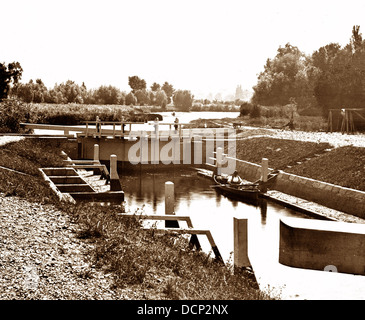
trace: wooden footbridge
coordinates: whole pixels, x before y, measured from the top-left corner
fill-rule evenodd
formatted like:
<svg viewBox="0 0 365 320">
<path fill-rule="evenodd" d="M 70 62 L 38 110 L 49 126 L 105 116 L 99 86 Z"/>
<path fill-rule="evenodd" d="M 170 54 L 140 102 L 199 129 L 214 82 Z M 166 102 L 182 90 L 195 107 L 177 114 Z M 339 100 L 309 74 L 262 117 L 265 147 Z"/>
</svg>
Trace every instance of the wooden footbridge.
<svg viewBox="0 0 365 320">
<path fill-rule="evenodd" d="M 88 121 L 82 126 L 73 126 L 38 124 L 21 123 L 22 128 L 34 130 L 55 130 L 61 132 L 59 136 L 76 139 L 77 145 L 77 154 L 72 158 L 79 159 L 93 159 L 94 144 L 100 145 L 100 161 L 109 161 L 110 154 L 115 154 L 121 163 L 142 164 L 171 164 L 190 165 L 195 164 L 199 165 L 204 163 L 203 156 L 208 160 L 214 150 L 214 144 L 227 140 L 229 135 L 234 130 L 226 128 L 204 128 L 184 129 L 184 123 L 163 123 L 156 121 L 147 123 L 141 122 L 114 122 Z"/>
</svg>

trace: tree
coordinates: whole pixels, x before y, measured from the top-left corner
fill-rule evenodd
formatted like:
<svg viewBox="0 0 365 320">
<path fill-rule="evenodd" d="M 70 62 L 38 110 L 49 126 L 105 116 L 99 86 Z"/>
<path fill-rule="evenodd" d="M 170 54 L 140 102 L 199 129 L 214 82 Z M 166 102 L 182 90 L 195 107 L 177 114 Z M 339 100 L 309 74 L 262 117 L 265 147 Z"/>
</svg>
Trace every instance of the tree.
<svg viewBox="0 0 365 320">
<path fill-rule="evenodd" d="M 161 87 L 160 84 L 159 84 L 155 82 L 154 82 L 151 87 L 151 90 L 155 92 L 160 90 Z"/>
<path fill-rule="evenodd" d="M 46 99 L 49 99 L 48 94 L 48 90 L 44 84 L 41 79 L 36 79 L 35 83 L 31 78 L 28 83 L 24 84 L 18 82 L 18 83 L 14 84 L 14 85 L 11 90 L 12 95 L 16 96 L 19 99 L 25 102 L 29 103 L 33 102 L 36 103 L 40 103 L 47 102 Z"/>
<path fill-rule="evenodd" d="M 147 92 L 149 101 L 150 106 L 151 105 L 156 105 L 156 97 L 157 93 L 158 92 L 154 91 L 151 90 Z"/>
<path fill-rule="evenodd" d="M 171 84 L 170 84 L 166 81 L 162 86 L 162 90 L 165 92 L 168 99 L 168 103 L 171 103 L 171 99 L 175 91 L 175 90 Z"/>
<path fill-rule="evenodd" d="M 142 90 L 146 89 L 146 81 L 142 79 L 141 79 L 137 76 L 132 76 L 127 79 L 129 79 L 128 83 L 131 88 L 134 95 L 137 90 Z"/>
<path fill-rule="evenodd" d="M 348 44 L 342 49 L 340 45 L 332 43 L 321 48 L 314 52 L 311 59 L 314 67 L 317 68 L 317 75 L 314 79 L 314 94 L 320 107 L 321 107 L 325 116 L 330 108 L 363 108 L 365 104 L 365 42 L 362 38 L 359 26 L 354 26 L 352 30 L 352 36 Z"/>
<path fill-rule="evenodd" d="M 294 98 L 298 101 L 297 97 L 303 93 L 302 87 L 297 85 L 296 80 L 306 81 L 306 72 L 308 65 L 308 59 L 298 48 L 287 43 L 284 48 L 280 46 L 274 59 L 267 59 L 266 65 L 264 67 L 264 71 L 259 74 L 257 86 L 254 86 L 254 93 L 252 101 L 257 104 L 270 106 L 277 105 L 285 105 L 290 103 L 290 98 Z M 297 92 L 299 88 L 301 92 Z"/>
<path fill-rule="evenodd" d="M 21 100 L 28 103 L 32 102 L 34 98 L 33 85 L 33 81 L 32 79 L 26 84 L 18 83 L 13 86 L 12 90 L 14 95 L 15 95 Z"/>
<path fill-rule="evenodd" d="M 313 91 L 317 101 L 318 105 L 324 110 L 331 108 L 335 108 L 337 104 L 339 91 L 340 90 L 339 85 L 335 79 L 335 74 L 339 75 L 339 74 L 343 72 L 339 70 L 339 56 L 342 49 L 339 44 L 335 43 L 331 43 L 327 45 L 320 48 L 312 54 L 311 63 L 316 70 L 317 76 L 312 78 L 312 82 L 314 82 L 314 87 Z"/>
<path fill-rule="evenodd" d="M 144 105 L 148 105 L 150 102 L 149 96 L 147 90 L 145 89 L 140 89 L 135 91 L 135 96 L 137 99 L 137 103 L 142 106 Z"/>
<path fill-rule="evenodd" d="M 155 100 L 156 105 L 160 106 L 164 109 L 165 109 L 167 104 L 168 100 L 167 96 L 164 90 L 158 90 L 156 94 L 156 102 Z"/>
<path fill-rule="evenodd" d="M 95 93 L 98 103 L 103 104 L 118 104 L 120 99 L 120 93 L 119 89 L 113 86 L 109 85 L 110 86 L 101 86 L 97 89 Z"/>
<path fill-rule="evenodd" d="M 192 106 L 193 99 L 193 95 L 187 90 L 177 90 L 174 95 L 173 98 L 173 100 L 175 107 L 182 111 L 189 111 Z"/>
<path fill-rule="evenodd" d="M 360 26 L 356 25 L 357 26 L 353 26 L 352 32 L 352 36 L 350 40 L 350 45 L 352 49 L 352 52 L 355 53 L 362 49 L 363 48 L 363 44 L 362 35 L 360 32 Z"/>
<path fill-rule="evenodd" d="M 10 85 L 12 81 L 16 85 L 21 78 L 23 70 L 19 62 L 13 62 L 6 65 L 4 64 L 6 63 L 0 63 L 0 101 L 7 98 L 10 89 Z"/>
<path fill-rule="evenodd" d="M 137 103 L 137 99 L 133 93 L 134 92 L 131 92 L 127 94 L 125 98 L 125 104 L 128 105 L 136 105 Z"/>
</svg>

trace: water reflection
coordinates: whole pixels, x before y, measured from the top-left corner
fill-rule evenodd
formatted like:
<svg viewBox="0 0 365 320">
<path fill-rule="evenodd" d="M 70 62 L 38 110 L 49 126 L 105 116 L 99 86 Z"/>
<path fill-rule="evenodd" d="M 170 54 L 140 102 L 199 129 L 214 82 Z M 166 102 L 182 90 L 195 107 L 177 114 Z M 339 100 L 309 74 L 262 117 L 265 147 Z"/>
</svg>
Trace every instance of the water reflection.
<svg viewBox="0 0 365 320">
<path fill-rule="evenodd" d="M 187 170 L 169 169 L 169 172 L 135 172 L 129 175 L 124 173 L 121 181 L 127 202 L 132 211 L 143 207 L 146 213 L 164 214 L 164 194 L 165 182 L 172 181 L 175 186 L 175 214 L 180 215 L 189 215 L 195 228 L 211 230 L 212 234 L 224 260 L 228 259 L 233 249 L 233 217 L 249 219 L 249 246 L 253 256 L 258 252 L 263 253 L 264 259 L 270 256 L 277 260 L 272 251 L 278 252 L 279 220 L 282 216 L 304 216 L 294 211 L 262 199 L 258 207 L 239 201 L 230 199 L 216 191 L 211 180 L 197 175 L 195 170 Z M 204 246 L 205 238 L 200 236 L 199 240 L 202 244 L 202 248 L 209 252 L 210 248 L 207 242 Z"/>
<path fill-rule="evenodd" d="M 262 198 L 260 202 L 259 206 L 260 204 L 261 214 L 261 221 L 262 225 L 265 225 L 266 224 L 267 210 L 267 201 L 263 199 Z"/>
</svg>

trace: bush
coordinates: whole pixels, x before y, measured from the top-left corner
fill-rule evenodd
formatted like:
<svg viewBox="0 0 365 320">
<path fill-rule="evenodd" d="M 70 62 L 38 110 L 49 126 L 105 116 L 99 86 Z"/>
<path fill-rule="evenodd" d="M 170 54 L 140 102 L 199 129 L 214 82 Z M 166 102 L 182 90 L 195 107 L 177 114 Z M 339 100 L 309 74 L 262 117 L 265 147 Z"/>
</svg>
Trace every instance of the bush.
<svg viewBox="0 0 365 320">
<path fill-rule="evenodd" d="M 193 97 L 190 91 L 186 90 L 180 90 L 176 91 L 173 97 L 173 100 L 175 107 L 181 111 L 186 111 L 186 112 L 190 111 L 191 107 L 192 107 Z"/>
<path fill-rule="evenodd" d="M 0 132 L 8 133 L 7 132 L 17 133 L 21 132 L 20 123 L 23 122 L 28 122 L 30 115 L 29 109 L 30 111 L 29 105 L 21 102 L 17 100 L 7 99 L 0 103 Z"/>
<path fill-rule="evenodd" d="M 260 118 L 261 116 L 261 109 L 259 105 L 255 104 L 252 109 L 249 115 L 251 119 L 252 118 Z"/>
<path fill-rule="evenodd" d="M 251 103 L 247 102 L 243 102 L 240 107 L 240 116 L 244 116 L 249 115 L 253 108 L 253 105 Z"/>
</svg>

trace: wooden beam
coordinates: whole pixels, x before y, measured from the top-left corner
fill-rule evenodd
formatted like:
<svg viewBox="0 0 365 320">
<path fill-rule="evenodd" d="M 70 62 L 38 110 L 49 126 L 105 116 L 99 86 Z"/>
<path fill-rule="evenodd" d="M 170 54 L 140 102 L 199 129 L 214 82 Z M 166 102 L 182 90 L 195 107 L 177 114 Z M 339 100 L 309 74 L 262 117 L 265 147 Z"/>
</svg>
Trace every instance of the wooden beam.
<svg viewBox="0 0 365 320">
<path fill-rule="evenodd" d="M 189 216 L 167 215 L 158 215 L 152 214 L 154 215 L 145 214 L 137 215 L 129 213 L 118 213 L 118 215 L 125 216 L 132 216 L 141 217 L 142 219 L 153 220 L 170 220 L 168 221 L 175 220 L 184 221 L 186 222 L 188 227 L 190 228 L 194 228 L 193 227 L 191 220 Z"/>
<path fill-rule="evenodd" d="M 163 232 L 172 232 L 182 234 L 202 235 L 206 236 L 211 246 L 217 260 L 223 262 L 223 260 L 217 246 L 216 245 L 210 231 L 209 230 L 195 229 L 191 229 L 171 228 L 166 228 L 164 229 L 154 229 L 154 231 Z M 150 228 L 143 228 L 146 230 L 150 230 Z"/>
</svg>

